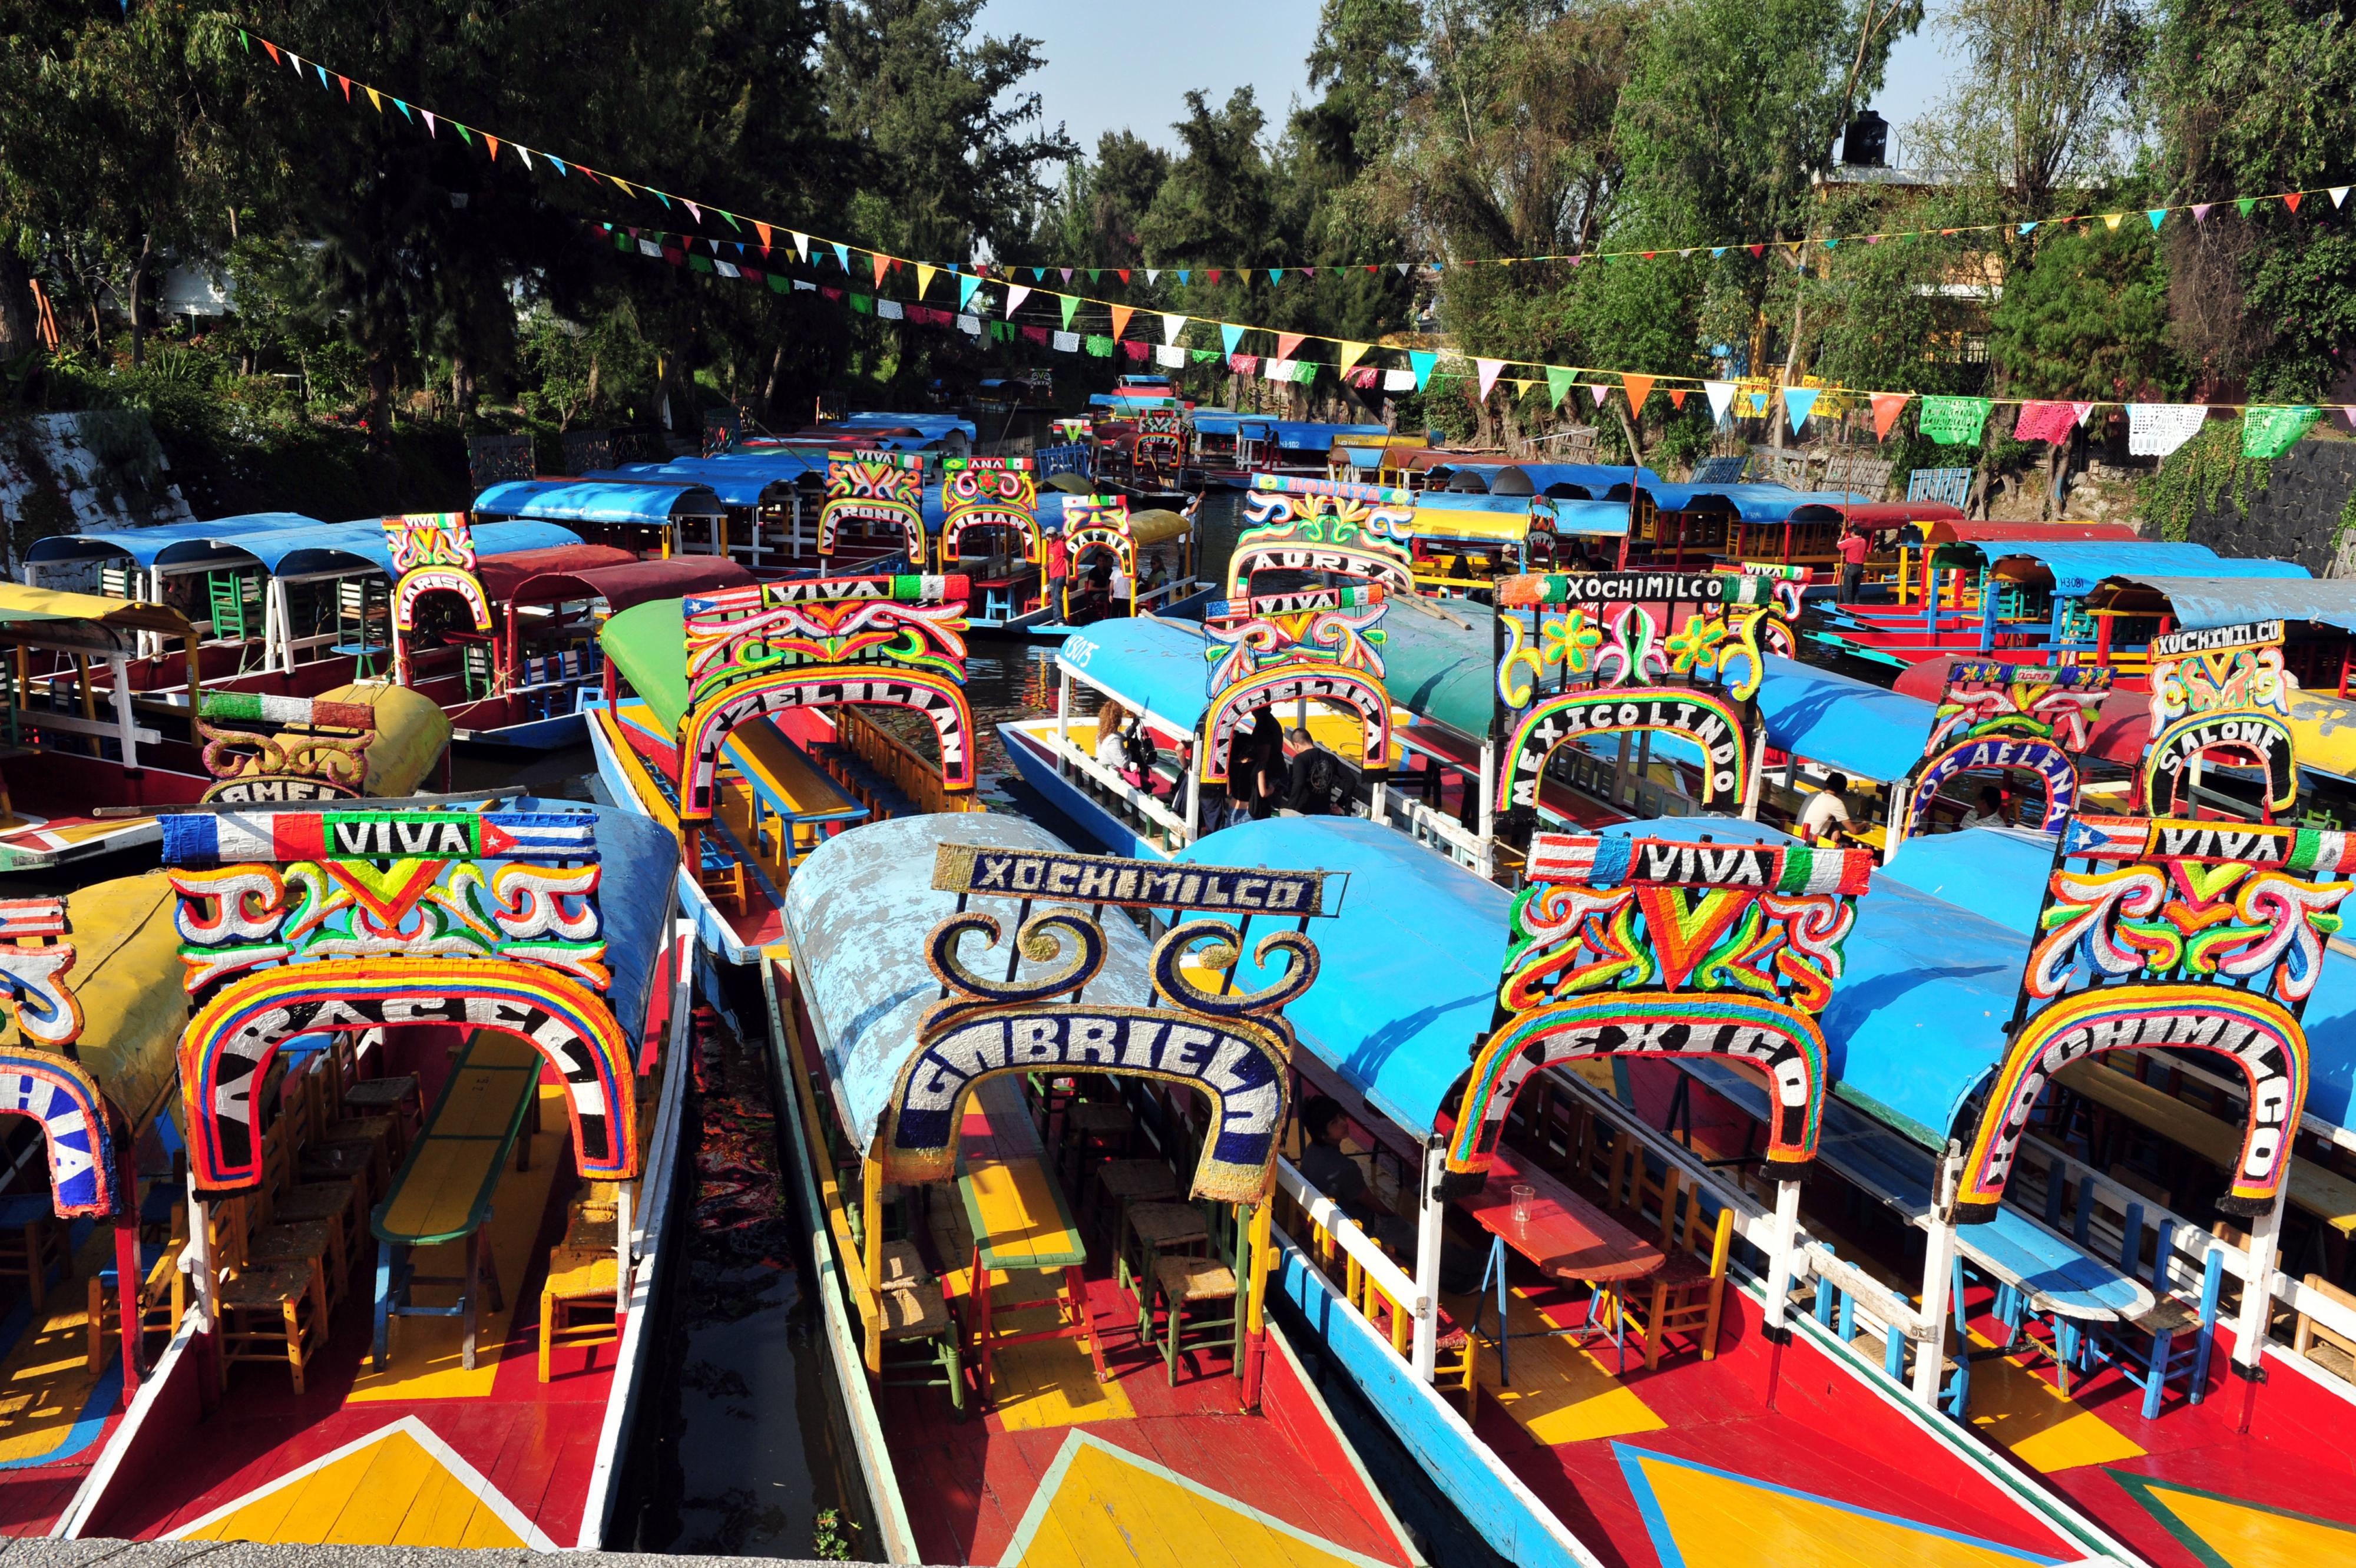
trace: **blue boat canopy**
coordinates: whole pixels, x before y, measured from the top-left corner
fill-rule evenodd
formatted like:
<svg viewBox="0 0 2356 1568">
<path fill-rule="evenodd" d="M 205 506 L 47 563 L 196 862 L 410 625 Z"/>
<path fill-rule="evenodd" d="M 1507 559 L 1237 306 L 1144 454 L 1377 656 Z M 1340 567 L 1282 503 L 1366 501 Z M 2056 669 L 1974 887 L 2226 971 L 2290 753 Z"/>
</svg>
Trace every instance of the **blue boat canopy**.
<svg viewBox="0 0 2356 1568">
<path fill-rule="evenodd" d="M 1220 409 L 1196 408 L 1189 420 L 1197 434 L 1257 440 L 1268 440 L 1277 422 L 1269 416 Z"/>
<path fill-rule="evenodd" d="M 1770 654 L 1757 701 L 1770 746 L 1858 779 L 1883 784 L 1911 774 L 1921 759 L 1937 708 L 1933 703 L 1823 669 Z"/>
<path fill-rule="evenodd" d="M 725 508 L 709 487 L 700 482 L 672 483 L 578 479 L 537 479 L 502 482 L 487 489 L 476 499 L 473 510 L 479 514 L 553 521 L 663 526 L 686 518 L 718 518 L 725 515 Z"/>
<path fill-rule="evenodd" d="M 957 895 L 932 890 L 936 845 L 944 843 L 1057 851 L 1069 847 L 1027 819 L 994 811 L 888 819 L 860 825 L 826 841 L 801 861 L 787 888 L 782 919 L 798 987 L 830 1079 L 836 1114 L 861 1151 L 872 1150 L 904 1062 L 915 1049 L 918 1024 L 940 995 L 940 983 L 928 967 L 924 934 L 960 906 Z M 1101 921 L 1108 949 L 1104 967 L 1087 993 L 1098 1001 L 1143 1006 L 1152 995 L 1147 942 L 1134 923 L 1116 914 Z M 972 904 L 1011 924 L 1013 909 L 984 897 Z M 968 955 L 980 945 L 969 938 Z"/>
<path fill-rule="evenodd" d="M 1662 483 L 1644 486 L 1659 510 L 1731 514 L 1745 522 L 1760 523 L 1837 521 L 1851 508 L 1872 504 L 1873 498 L 1858 492 L 1837 491 L 1803 492 L 1774 484 L 1740 484 L 1699 486 Z"/>
<path fill-rule="evenodd" d="M 932 443 L 939 443 L 953 434 L 961 434 L 969 442 L 979 437 L 975 422 L 959 416 L 937 413 L 869 411 L 847 414 L 840 424 L 849 428 L 904 428 L 916 431 Z"/>
<path fill-rule="evenodd" d="M 2131 585 L 2149 590 L 2168 599 L 2178 628 L 2194 630 L 2268 619 L 2310 622 L 2356 631 L 2356 580 L 2286 577 L 2250 578 L 2207 575 L 2179 576 L 2123 573 L 2108 580 L 2108 585 Z"/>
<path fill-rule="evenodd" d="M 745 508 L 769 503 L 790 492 L 804 477 L 813 475 L 822 481 L 827 465 L 823 455 L 780 450 L 726 454 L 708 458 L 681 458 L 660 464 L 640 463 L 584 474 L 584 479 L 639 483 L 651 482 L 704 486 L 727 506 Z"/>
<path fill-rule="evenodd" d="M 317 572 L 375 570 L 392 575 L 391 555 L 379 519 L 365 519 L 333 524 L 322 524 L 310 531 L 292 530 L 261 535 L 243 546 L 273 576 L 288 576 Z M 478 554 L 489 556 L 583 542 L 572 530 L 549 522 L 498 520 L 475 524 L 473 531 Z"/>
<path fill-rule="evenodd" d="M 324 527 L 319 520 L 290 512 L 270 512 L 133 529 L 95 531 L 48 537 L 35 542 L 25 552 L 27 565 L 127 555 L 141 569 L 205 562 L 244 548 L 249 538 L 257 533 Z"/>
<path fill-rule="evenodd" d="M 1302 1046 L 1398 1126 L 1419 1138 L 1430 1135 L 1490 1023 L 1505 954 L 1512 895 L 1392 829 L 1363 819 L 1318 817 L 1248 822 L 1209 835 L 1174 855 L 1178 862 L 1349 873 L 1340 915 L 1309 923 L 1322 962 L 1317 983 L 1286 1009 Z M 1237 986 L 1249 989 L 1268 983 L 1248 962 L 1238 971 Z"/>
<path fill-rule="evenodd" d="M 1381 623 L 1386 687 L 1392 703 L 1422 719 L 1434 720 L 1477 742 L 1487 736 L 1494 706 L 1494 609 L 1469 600 L 1435 601 L 1419 598 L 1392 598 Z"/>
<path fill-rule="evenodd" d="M 1524 464 L 1469 458 L 1432 466 L 1429 470 L 1430 489 L 1523 498 L 1539 494 L 1571 499 L 1627 499 L 1633 483 L 1650 489 L 1663 485 L 1663 478 L 1652 469 L 1594 464 Z"/>
<path fill-rule="evenodd" d="M 2051 575 L 2054 593 L 2072 597 L 2083 596 L 2105 578 L 2153 573 L 2221 578 L 2311 578 L 2313 574 L 2291 562 L 2220 557 L 2205 545 L 2187 542 L 2141 541 L 2136 542 L 2007 541 L 1977 546 L 1995 572 L 2010 576 L 2004 569 L 2018 563 L 2035 563 Z"/>
<path fill-rule="evenodd" d="M 1202 634 L 1151 617 L 1107 618 L 1066 635 L 1056 656 L 1057 666 L 1078 680 L 1111 694 L 1130 709 L 1141 709 L 1179 735 L 1194 733 L 1208 707 L 1206 643 Z"/>
</svg>

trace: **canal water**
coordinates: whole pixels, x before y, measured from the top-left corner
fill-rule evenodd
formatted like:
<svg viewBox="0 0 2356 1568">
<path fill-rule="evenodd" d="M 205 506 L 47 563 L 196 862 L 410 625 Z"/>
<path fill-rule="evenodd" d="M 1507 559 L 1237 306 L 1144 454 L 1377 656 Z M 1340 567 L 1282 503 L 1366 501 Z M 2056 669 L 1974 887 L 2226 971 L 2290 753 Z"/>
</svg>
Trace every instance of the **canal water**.
<svg viewBox="0 0 2356 1568">
<path fill-rule="evenodd" d="M 765 1006 L 756 977 L 728 976 L 722 999 L 743 1028 L 699 1015 L 682 1137 L 676 1254 L 657 1305 L 656 1347 L 625 1473 L 625 1498 L 610 1543 L 615 1549 L 680 1553 L 878 1559 L 872 1521 L 841 1415 L 839 1388 L 809 1286 L 812 1216 L 803 1212 L 778 1112 L 780 1084 L 766 1047 Z M 1502 1563 L 1445 1499 L 1340 1372 L 1315 1357 L 1303 1324 L 1288 1336 L 1377 1485 L 1437 1568 L 1493 1568 Z M 995 726 L 1053 710 L 1052 646 L 991 639 L 971 646 L 965 685 L 979 735 L 980 789 L 990 809 L 1023 814 L 1075 843 L 1078 832 L 1013 774 Z M 454 765 L 454 786 L 588 800 L 600 798 L 592 757 L 585 746 L 551 755 L 524 767 L 461 757 Z M 1223 574 L 1240 510 L 1235 495 L 1212 495 L 1205 505 L 1202 576 Z"/>
</svg>

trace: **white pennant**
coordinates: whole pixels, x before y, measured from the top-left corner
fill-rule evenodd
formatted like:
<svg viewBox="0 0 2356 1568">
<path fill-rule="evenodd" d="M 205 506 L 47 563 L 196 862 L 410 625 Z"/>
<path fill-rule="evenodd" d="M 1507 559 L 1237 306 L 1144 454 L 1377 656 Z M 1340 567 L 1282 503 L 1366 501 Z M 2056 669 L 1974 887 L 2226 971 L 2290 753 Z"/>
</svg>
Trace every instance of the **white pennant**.
<svg viewBox="0 0 2356 1568">
<path fill-rule="evenodd" d="M 1608 385 L 1597 383 L 1590 383 L 1587 390 L 1590 392 L 1594 405 L 1600 408 L 1608 397 L 1610 389 Z"/>
<path fill-rule="evenodd" d="M 1147 269 L 1146 274 L 1149 284 L 1156 284 L 1160 275 L 1160 269 Z"/>
<path fill-rule="evenodd" d="M 1174 345 L 1189 318 L 1183 314 L 1162 313 L 1162 317 L 1165 336 L 1165 345 Z"/>
<path fill-rule="evenodd" d="M 803 233 L 792 232 L 791 237 L 795 244 L 798 258 L 804 264 L 808 263 L 809 241 L 809 236 Z"/>
<path fill-rule="evenodd" d="M 1501 372 L 1505 362 L 1501 360 L 1476 358 L 1475 362 L 1480 397 L 1485 402 Z"/>
<path fill-rule="evenodd" d="M 2349 187 L 2330 188 L 2329 192 L 2336 209 L 2342 205 L 2350 188 Z"/>
<path fill-rule="evenodd" d="M 1717 381 L 1704 381 L 1704 388 L 1714 422 L 1724 423 L 1737 389 L 1734 383 Z"/>
<path fill-rule="evenodd" d="M 513 148 L 521 157 L 528 170 L 532 168 L 530 152 L 529 148 L 518 144 Z"/>
<path fill-rule="evenodd" d="M 1010 285 L 1008 295 L 1005 304 L 1005 316 L 1011 319 L 1017 308 L 1033 290 L 1029 285 Z"/>
</svg>

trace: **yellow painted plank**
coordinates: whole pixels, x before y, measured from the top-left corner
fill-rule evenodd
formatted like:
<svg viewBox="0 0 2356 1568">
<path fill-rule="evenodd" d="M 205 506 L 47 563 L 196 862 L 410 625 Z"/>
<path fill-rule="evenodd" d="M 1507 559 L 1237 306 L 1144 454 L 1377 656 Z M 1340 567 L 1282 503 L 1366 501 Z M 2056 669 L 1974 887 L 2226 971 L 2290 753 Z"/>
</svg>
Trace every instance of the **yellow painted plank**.
<svg viewBox="0 0 2356 1568">
<path fill-rule="evenodd" d="M 345 1545 L 380 1544 L 394 1540 L 423 1488 L 442 1466 L 407 1433 L 394 1433 L 370 1449 L 371 1463 L 355 1488 L 330 1518 L 322 1511 L 306 1519 L 304 1509 L 290 1516 L 281 1539 Z"/>
<path fill-rule="evenodd" d="M 1161 1466 L 1076 1437 L 1069 1464 L 1031 1534 L 1002 1560 L 1010 1568 L 1102 1568 L 1108 1564 L 1134 1564 L 1141 1568 L 1264 1568 L 1270 1563 L 1299 1568 L 1359 1568 L 1366 1560 L 1342 1548 L 1279 1526 L 1261 1512 L 1199 1483 L 1184 1485 Z"/>
<path fill-rule="evenodd" d="M 466 1550 L 522 1547 L 528 1543 L 489 1508 L 480 1507 L 468 1521 L 463 1539 L 454 1544 Z"/>
<path fill-rule="evenodd" d="M 1061 1267 L 1078 1261 L 1086 1251 L 1058 1187 L 1042 1158 L 1012 1161 L 986 1160 L 971 1163 L 959 1181 L 971 1212 L 980 1222 L 986 1251 L 994 1267 Z"/>
<path fill-rule="evenodd" d="M 1596 1355 L 1561 1337 L 1515 1337 L 1509 1349 L 1512 1386 L 1500 1385 L 1498 1361 L 1492 1346 L 1483 1345 L 1480 1353 L 1483 1394 L 1515 1419 L 1537 1442 L 1552 1446 L 1662 1429 L 1666 1423 L 1615 1376 L 1616 1353 L 1605 1343 Z M 1515 1334 L 1537 1334 L 1550 1326 L 1526 1292 L 1516 1289 L 1511 1294 L 1512 1328 Z M 1471 1324 L 1476 1303 L 1469 1296 L 1450 1301 L 1449 1309 L 1460 1323 Z M 1641 1369 L 1641 1345 L 1632 1348 L 1631 1366 Z M 1495 1311 L 1493 1295 L 1487 1311 L 1493 1329 Z"/>
<path fill-rule="evenodd" d="M 2048 1559 L 1984 1541 L 1957 1538 L 1915 1521 L 1878 1516 L 1841 1507 L 1832 1501 L 1776 1489 L 1746 1479 L 1647 1456 L 1637 1460 L 1658 1506 L 1658 1529 L 1665 1529 L 1683 1562 L 1693 1564 L 1740 1563 L 1745 1568 L 1997 1568 Z"/>
<path fill-rule="evenodd" d="M 477 1512 L 488 1512 L 468 1483 L 439 1465 L 424 1481 L 397 1530 L 388 1540 L 389 1544 L 455 1549 L 465 1544 Z"/>
<path fill-rule="evenodd" d="M 1991 1357 L 1976 1361 L 1970 1389 L 1971 1421 L 1983 1435 L 2033 1469 L 2048 1474 L 2085 1466 L 2107 1464 L 2142 1455 L 2146 1451 L 2095 1413 L 2066 1398 L 2019 1359 Z M 1974 1332 L 1974 1343 L 1986 1348 L 1994 1342 Z"/>
<path fill-rule="evenodd" d="M 757 782 L 774 800 L 782 800 L 795 813 L 812 813 L 850 810 L 857 805 L 829 779 L 811 768 L 801 753 L 769 724 L 752 724 L 734 732 L 727 747 L 728 757 Z"/>
<path fill-rule="evenodd" d="M 991 1360 L 991 1409 L 1008 1431 L 1052 1429 L 1096 1422 L 1134 1420 L 1137 1412 L 1118 1381 L 1101 1386 L 1095 1380 L 1093 1361 L 1084 1339 L 1064 1338 L 1030 1343 L 994 1352 Z"/>
<path fill-rule="evenodd" d="M 2153 1501 L 2171 1513 L 2229 1568 L 2312 1568 L 2356 1561 L 2356 1531 L 2318 1519 L 2297 1517 L 2147 1479 L 2142 1484 Z"/>
<path fill-rule="evenodd" d="M 293 1538 L 282 1534 L 287 1520 L 299 1506 L 306 1507 L 305 1495 L 317 1487 L 339 1507 L 368 1469 L 373 1455 L 373 1448 L 349 1455 L 300 1480 L 265 1491 L 249 1502 L 200 1529 L 187 1532 L 185 1539 L 273 1542 Z"/>
</svg>

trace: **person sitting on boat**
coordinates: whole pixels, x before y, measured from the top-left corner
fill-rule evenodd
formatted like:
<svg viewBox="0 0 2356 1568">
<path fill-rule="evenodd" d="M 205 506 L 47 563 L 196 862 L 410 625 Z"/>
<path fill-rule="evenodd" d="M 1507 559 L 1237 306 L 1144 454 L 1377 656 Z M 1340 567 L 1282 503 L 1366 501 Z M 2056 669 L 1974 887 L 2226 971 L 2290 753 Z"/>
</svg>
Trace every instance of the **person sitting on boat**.
<svg viewBox="0 0 2356 1568">
<path fill-rule="evenodd" d="M 1167 568 L 1160 552 L 1148 554 L 1139 585 L 1141 597 L 1149 597 L 1168 581 Z"/>
<path fill-rule="evenodd" d="M 1099 554 L 1089 568 L 1084 582 L 1084 586 L 1075 605 L 1074 622 L 1079 624 L 1104 618 L 1110 613 L 1111 600 L 1112 565 L 1108 558 Z"/>
<path fill-rule="evenodd" d="M 1296 1165 L 1301 1175 L 1398 1258 L 1413 1260 L 1416 1243 L 1413 1225 L 1376 1200 L 1362 1168 L 1342 1147 L 1347 1122 L 1340 1104 L 1328 1095 L 1309 1098 L 1301 1110 L 1301 1124 L 1307 1142 Z"/>
<path fill-rule="evenodd" d="M 1798 826 L 1800 837 L 1809 844 L 1823 847 L 1837 847 L 1849 835 L 1854 823 L 1845 797 L 1849 784 L 1845 775 L 1837 772 L 1829 774 L 1825 788 L 1811 797 L 1803 809 Z"/>
<path fill-rule="evenodd" d="M 1975 807 L 1963 820 L 1961 826 L 1965 830 L 1985 827 L 2004 827 L 2009 825 L 2005 811 L 2002 791 L 1993 785 L 1987 785 L 1979 790 Z"/>
<path fill-rule="evenodd" d="M 1129 718 L 1126 711 L 1118 701 L 1108 700 L 1098 712 L 1094 759 L 1102 767 L 1119 772 L 1127 761 L 1127 728 Z"/>
</svg>

